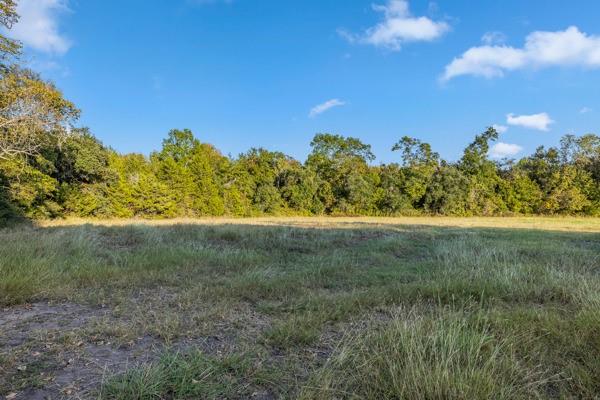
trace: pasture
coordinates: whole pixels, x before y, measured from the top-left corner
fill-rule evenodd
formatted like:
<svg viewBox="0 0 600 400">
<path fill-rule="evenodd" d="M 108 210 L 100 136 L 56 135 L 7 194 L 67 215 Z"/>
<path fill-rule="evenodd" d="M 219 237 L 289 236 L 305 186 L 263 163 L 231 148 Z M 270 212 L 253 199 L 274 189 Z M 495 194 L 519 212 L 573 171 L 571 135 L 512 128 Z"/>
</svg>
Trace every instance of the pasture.
<svg viewBox="0 0 600 400">
<path fill-rule="evenodd" d="M 442 399 L 599 398 L 600 387 L 600 219 L 588 218 L 281 218 L 142 221 L 132 220 L 99 221 L 67 220 L 15 226 L 0 230 L 0 395 L 11 399 L 76 398 L 109 399 Z"/>
</svg>

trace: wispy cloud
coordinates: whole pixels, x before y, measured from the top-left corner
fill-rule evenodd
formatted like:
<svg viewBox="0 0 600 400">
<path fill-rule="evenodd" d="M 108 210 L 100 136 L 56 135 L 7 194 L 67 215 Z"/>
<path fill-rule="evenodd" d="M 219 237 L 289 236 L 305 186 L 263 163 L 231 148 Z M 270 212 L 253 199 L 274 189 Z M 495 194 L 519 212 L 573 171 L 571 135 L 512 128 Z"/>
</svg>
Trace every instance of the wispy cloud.
<svg viewBox="0 0 600 400">
<path fill-rule="evenodd" d="M 520 126 L 525 128 L 538 130 L 543 131 L 549 131 L 549 126 L 555 122 L 550 117 L 547 113 L 543 113 L 528 115 L 522 115 L 518 116 L 511 113 L 507 115 L 507 124 L 515 126 Z"/>
<path fill-rule="evenodd" d="M 490 31 L 492 32 L 487 32 L 482 36 L 481 40 L 484 44 L 489 45 L 502 44 L 507 41 L 505 40 L 507 39 L 505 34 L 501 32 L 495 31 Z"/>
<path fill-rule="evenodd" d="M 496 124 L 495 123 L 492 127 L 499 133 L 504 133 L 508 130 L 510 128 L 504 125 Z"/>
<path fill-rule="evenodd" d="M 580 114 L 584 114 L 588 113 L 592 111 L 592 109 L 588 107 L 584 107 L 582 108 L 581 108 L 579 112 Z"/>
<path fill-rule="evenodd" d="M 312 108 L 309 113 L 309 118 L 313 118 L 335 107 L 337 107 L 345 105 L 346 103 L 336 98 L 337 99 L 332 99 L 327 101 Z"/>
<path fill-rule="evenodd" d="M 446 66 L 442 81 L 447 81 L 455 77 L 463 75 L 473 75 L 487 78 L 502 77 L 506 72 L 528 68 L 538 68 L 558 66 L 576 66 L 588 68 L 600 68 L 600 36 L 589 35 L 580 31 L 577 27 L 573 26 L 563 31 L 550 32 L 544 31 L 537 31 L 528 35 L 523 48 L 517 48 L 504 45 L 487 45 L 475 47 L 469 49 Z"/>
<path fill-rule="evenodd" d="M 360 34 L 354 34 L 342 29 L 338 30 L 339 34 L 351 43 L 361 43 L 389 49 L 395 51 L 400 50 L 402 45 L 407 42 L 426 41 L 431 41 L 440 37 L 445 33 L 450 30 L 450 26 L 446 22 L 440 21 L 436 22 L 429 18 L 424 16 L 418 17 L 412 16 L 409 9 L 409 4 L 407 0 L 390 0 L 384 5 L 373 5 L 374 10 L 383 14 L 383 21 Z"/>
<path fill-rule="evenodd" d="M 512 144 L 499 142 L 492 146 L 489 153 L 490 157 L 498 159 L 509 157 L 513 156 L 521 152 L 523 149 L 522 147 L 516 144 Z"/>
<path fill-rule="evenodd" d="M 68 10 L 68 5 L 66 0 L 19 0 L 17 7 L 17 11 L 20 16 L 20 21 L 10 30 L 10 35 L 16 39 L 22 41 L 24 45 L 38 51 L 46 53 L 62 55 L 68 51 L 73 43 L 63 34 L 59 30 L 58 23 L 59 15 Z"/>
</svg>

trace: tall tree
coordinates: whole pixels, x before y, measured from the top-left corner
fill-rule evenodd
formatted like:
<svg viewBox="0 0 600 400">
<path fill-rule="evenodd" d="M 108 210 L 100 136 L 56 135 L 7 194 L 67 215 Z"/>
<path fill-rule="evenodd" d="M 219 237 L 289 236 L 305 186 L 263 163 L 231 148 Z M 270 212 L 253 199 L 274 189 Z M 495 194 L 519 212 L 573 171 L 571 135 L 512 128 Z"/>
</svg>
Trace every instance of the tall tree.
<svg viewBox="0 0 600 400">
<path fill-rule="evenodd" d="M 312 151 L 305 164 L 317 174 L 328 188 L 324 188 L 322 192 L 330 198 L 322 197 L 321 201 L 329 212 L 336 212 L 354 214 L 360 214 L 373 212 L 377 201 L 373 196 L 376 191 L 376 187 L 379 181 L 379 177 L 376 171 L 370 168 L 368 163 L 376 159 L 371 150 L 371 146 L 363 143 L 359 139 L 351 137 L 347 138 L 340 135 L 325 134 L 316 135 L 311 143 Z"/>
<path fill-rule="evenodd" d="M 439 153 L 433 152 L 430 145 L 415 138 L 405 136 L 392 147 L 392 151 L 399 151 L 402 156 L 402 166 L 400 170 L 402 176 L 402 180 L 398 182 L 400 192 L 403 194 L 412 209 L 420 208 L 427 188 L 431 181 L 433 176 L 439 165 L 440 160 Z"/>
<path fill-rule="evenodd" d="M 16 9 L 17 4 L 15 0 L 0 0 L 0 27 L 2 27 L 6 30 L 10 30 L 19 19 Z M 6 62 L 13 57 L 19 55 L 21 49 L 21 45 L 18 41 L 11 39 L 4 34 L 0 34 L 0 65 L 3 69 L 6 68 Z"/>
<path fill-rule="evenodd" d="M 463 156 L 458 164 L 459 168 L 469 180 L 467 188 L 467 209 L 469 214 L 480 215 L 490 215 L 499 213 L 507 210 L 506 205 L 503 200 L 501 194 L 501 178 L 498 172 L 498 166 L 487 158 L 490 148 L 490 142 L 497 141 L 499 134 L 492 126 L 484 132 L 476 136 L 473 142 L 466 147 L 464 151 Z"/>
<path fill-rule="evenodd" d="M 72 122 L 77 119 L 79 112 L 74 104 L 63 98 L 62 93 L 52 84 L 41 79 L 38 75 L 11 62 L 11 58 L 20 54 L 20 43 L 9 38 L 5 34 L 0 35 L 0 158 L 5 160 L 18 156 L 30 156 L 37 155 L 40 148 L 48 144 L 48 140 L 62 140 L 69 135 Z M 16 0 L 0 0 L 0 26 L 9 31 L 19 18 L 16 9 Z"/>
<path fill-rule="evenodd" d="M 434 214 L 465 216 L 471 214 L 469 205 L 467 188 L 469 184 L 469 177 L 464 174 L 461 169 L 456 166 L 442 162 L 440 166 L 435 172 L 432 177 L 431 183 L 427 187 L 423 202 L 423 207 L 426 212 Z"/>
<path fill-rule="evenodd" d="M 38 154 L 41 148 L 52 142 L 62 143 L 72 132 L 72 125 L 79 115 L 79 111 L 72 102 L 65 99 L 60 91 L 52 84 L 43 80 L 36 74 L 28 70 L 14 66 L 6 70 L 0 72 L 0 159 L 8 159 L 17 156 L 33 156 Z"/>
<path fill-rule="evenodd" d="M 189 129 L 170 131 L 168 136 L 163 142 L 163 147 L 161 151 L 152 155 L 151 160 L 156 169 L 158 177 L 172 188 L 178 205 L 178 215 L 185 216 L 218 215 L 224 214 L 224 206 L 219 184 L 218 172 L 216 169 L 222 157 L 212 146 L 200 143 Z"/>
</svg>

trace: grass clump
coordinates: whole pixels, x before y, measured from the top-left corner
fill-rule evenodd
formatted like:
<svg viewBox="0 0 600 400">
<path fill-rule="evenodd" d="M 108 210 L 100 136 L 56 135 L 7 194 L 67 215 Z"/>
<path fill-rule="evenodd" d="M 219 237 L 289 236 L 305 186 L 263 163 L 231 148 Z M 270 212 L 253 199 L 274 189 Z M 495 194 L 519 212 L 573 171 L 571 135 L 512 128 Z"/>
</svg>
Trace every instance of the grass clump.
<svg viewBox="0 0 600 400">
<path fill-rule="evenodd" d="M 189 354 L 171 353 L 165 353 L 158 362 L 132 369 L 124 374 L 111 377 L 103 384 L 100 395 L 100 399 L 152 400 L 157 399 L 210 399 L 240 397 L 249 389 L 243 382 L 241 378 L 256 374 L 249 359 L 239 355 L 232 355 L 219 359 L 208 356 L 199 351 L 195 351 Z"/>
<path fill-rule="evenodd" d="M 352 336 L 346 340 L 323 368 L 317 371 L 300 396 L 303 399 L 347 398 L 352 399 L 507 399 L 524 398 L 535 395 L 540 382 L 536 381 L 535 374 L 522 368 L 515 355 L 515 339 L 496 337 L 486 325 L 470 321 L 462 314 L 451 314 L 432 316 L 419 316 L 411 312 L 407 315 L 397 315 L 378 329 Z"/>
</svg>

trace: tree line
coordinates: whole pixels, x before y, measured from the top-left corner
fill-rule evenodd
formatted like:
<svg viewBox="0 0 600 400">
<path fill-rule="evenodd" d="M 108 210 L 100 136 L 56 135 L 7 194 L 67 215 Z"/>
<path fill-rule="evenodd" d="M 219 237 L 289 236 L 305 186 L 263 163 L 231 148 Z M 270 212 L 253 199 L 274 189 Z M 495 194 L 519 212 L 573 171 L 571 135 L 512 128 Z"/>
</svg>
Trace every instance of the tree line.
<svg viewBox="0 0 600 400">
<path fill-rule="evenodd" d="M 311 144 L 312 150 L 304 164 L 283 153 L 254 148 L 235 158 L 224 156 L 212 145 L 200 142 L 189 130 L 171 130 L 159 150 L 147 157 L 140 154 L 120 154 L 106 147 L 84 128 L 73 131 L 63 140 L 49 140 L 40 146 L 37 153 L 0 159 L 0 214 L 6 216 L 18 214 L 33 218 L 51 218 L 67 216 L 89 217 L 150 218 L 214 216 L 305 215 L 397 215 L 438 214 L 463 216 L 521 214 L 563 214 L 600 215 L 600 137 L 591 134 L 579 137 L 566 135 L 558 148 L 538 148 L 533 155 L 517 160 L 491 161 L 488 157 L 489 146 L 499 135 L 492 127 L 474 139 L 457 162 L 443 161 L 427 143 L 405 136 L 392 148 L 399 153 L 399 162 L 381 165 L 370 165 L 374 157 L 370 146 L 357 139 L 330 134 L 317 134 Z"/>
<path fill-rule="evenodd" d="M 306 215 L 400 215 L 433 214 L 464 216 L 522 214 L 561 214 L 600 215 L 600 137 L 593 134 L 581 136 L 565 135 L 557 147 L 540 147 L 531 155 L 518 160 L 491 161 L 488 157 L 491 143 L 498 139 L 498 132 L 491 128 L 476 136 L 457 162 L 446 162 L 426 143 L 407 135 L 391 147 L 398 155 L 398 162 L 372 166 L 375 157 L 370 146 L 355 138 L 325 133 L 317 134 L 311 142 L 311 153 L 303 163 L 283 153 L 254 148 L 236 157 L 224 156 L 212 145 L 199 141 L 190 130 L 172 130 L 162 144 L 162 148 L 148 156 L 137 154 L 121 154 L 102 144 L 88 129 L 75 127 L 80 111 L 51 83 L 18 63 L 20 44 L 0 34 L 0 220 L 20 215 L 30 218 L 84 217 L 155 218 L 213 216 Z M 0 24 L 9 29 L 18 20 L 14 0 L 0 0 Z"/>
</svg>

